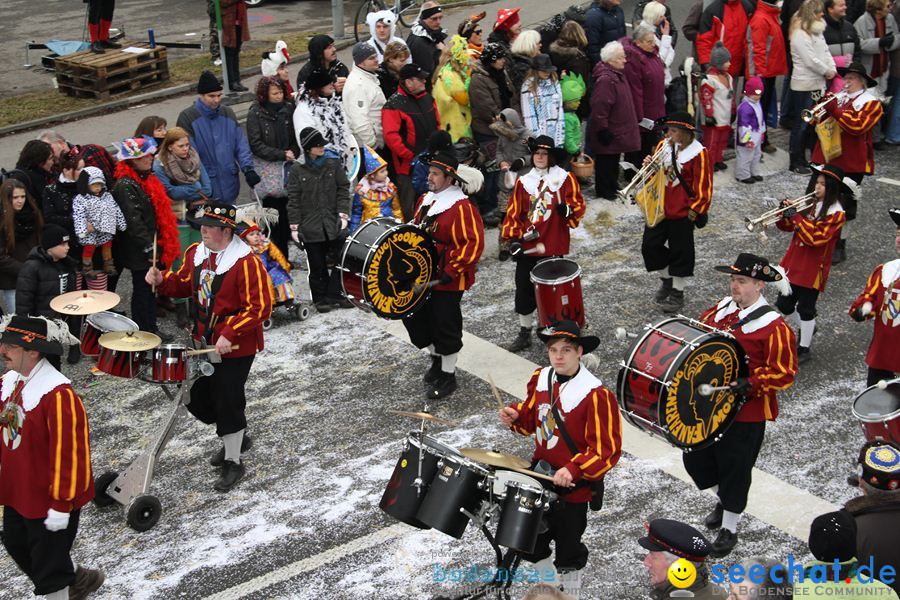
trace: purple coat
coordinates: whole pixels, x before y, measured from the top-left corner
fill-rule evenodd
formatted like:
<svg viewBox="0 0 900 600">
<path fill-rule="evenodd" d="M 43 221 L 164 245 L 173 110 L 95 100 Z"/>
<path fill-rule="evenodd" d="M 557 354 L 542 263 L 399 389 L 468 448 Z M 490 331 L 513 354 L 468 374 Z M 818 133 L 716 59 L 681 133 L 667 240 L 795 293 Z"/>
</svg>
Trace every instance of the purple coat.
<svg viewBox="0 0 900 600">
<path fill-rule="evenodd" d="M 627 61 L 625 66 L 624 73 L 630 87 L 638 122 L 645 118 L 654 120 L 666 116 L 665 103 L 665 68 L 656 48 L 650 53 L 643 51 L 628 37 L 623 37 L 620 41 L 625 51 Z"/>
<path fill-rule="evenodd" d="M 590 145 L 594 152 L 600 154 L 615 154 L 636 151 L 642 148 L 635 108 L 630 89 L 623 72 L 617 71 L 606 63 L 598 62 L 593 71 L 594 85 L 591 98 L 591 111 L 589 125 Z M 596 133 L 607 129 L 613 137 L 610 144 L 602 145 Z"/>
</svg>

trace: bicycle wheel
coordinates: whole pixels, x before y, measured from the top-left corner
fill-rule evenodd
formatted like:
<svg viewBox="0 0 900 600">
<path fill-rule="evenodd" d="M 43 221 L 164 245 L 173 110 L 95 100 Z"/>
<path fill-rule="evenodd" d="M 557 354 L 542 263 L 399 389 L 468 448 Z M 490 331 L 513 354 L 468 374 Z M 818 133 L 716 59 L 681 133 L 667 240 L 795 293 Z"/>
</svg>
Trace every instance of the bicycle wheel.
<svg viewBox="0 0 900 600">
<path fill-rule="evenodd" d="M 384 10 L 385 6 L 382 0 L 363 0 L 356 12 L 354 23 L 354 37 L 356 42 L 365 41 L 370 37 L 368 25 L 366 22 L 366 17 L 369 12 L 374 12 Z"/>
<path fill-rule="evenodd" d="M 404 27 L 409 28 L 416 22 L 418 14 L 420 10 L 420 0 L 400 0 L 400 10 L 398 16 L 398 20 Z"/>
</svg>

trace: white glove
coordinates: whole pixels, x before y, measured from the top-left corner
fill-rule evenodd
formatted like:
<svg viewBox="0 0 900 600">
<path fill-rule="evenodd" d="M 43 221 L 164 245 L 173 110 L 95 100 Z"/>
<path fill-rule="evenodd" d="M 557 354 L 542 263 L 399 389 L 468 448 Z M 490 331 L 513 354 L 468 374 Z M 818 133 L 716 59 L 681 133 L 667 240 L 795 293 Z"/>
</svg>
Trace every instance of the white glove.
<svg viewBox="0 0 900 600">
<path fill-rule="evenodd" d="M 66 512 L 59 512 L 51 508 L 48 511 L 46 519 L 44 520 L 44 524 L 47 530 L 54 532 L 63 530 L 67 528 L 69 523 L 70 513 Z"/>
<path fill-rule="evenodd" d="M 293 241 L 298 244 L 300 243 L 299 230 L 299 226 L 291 223 L 290 228 L 291 233 L 290 234 Z"/>
</svg>

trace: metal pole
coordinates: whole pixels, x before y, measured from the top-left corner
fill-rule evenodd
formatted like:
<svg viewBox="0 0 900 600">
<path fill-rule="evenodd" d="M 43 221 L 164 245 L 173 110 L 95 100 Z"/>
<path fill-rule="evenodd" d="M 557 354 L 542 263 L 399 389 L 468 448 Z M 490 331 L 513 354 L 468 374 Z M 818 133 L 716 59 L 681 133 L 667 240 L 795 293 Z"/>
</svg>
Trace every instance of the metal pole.
<svg viewBox="0 0 900 600">
<path fill-rule="evenodd" d="M 221 62 L 221 67 L 223 83 L 223 86 L 226 91 L 230 91 L 230 83 L 228 78 L 226 52 L 223 43 L 222 29 L 223 30 L 220 0 L 213 0 L 215 9 L 217 31 L 217 35 L 219 42 Z"/>
<path fill-rule="evenodd" d="M 344 38 L 345 34 L 343 4 L 343 0 L 331 0 L 333 27 L 333 35 L 334 39 L 339 40 Z"/>
</svg>

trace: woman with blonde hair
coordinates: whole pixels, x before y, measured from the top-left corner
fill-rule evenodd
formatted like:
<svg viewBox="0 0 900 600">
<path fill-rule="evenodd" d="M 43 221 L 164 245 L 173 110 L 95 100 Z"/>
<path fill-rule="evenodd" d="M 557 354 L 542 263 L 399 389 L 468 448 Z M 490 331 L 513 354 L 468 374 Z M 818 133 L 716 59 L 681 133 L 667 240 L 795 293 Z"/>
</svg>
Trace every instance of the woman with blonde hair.
<svg viewBox="0 0 900 600">
<path fill-rule="evenodd" d="M 531 68 L 521 88 L 521 103 L 523 122 L 524 126 L 536 137 L 546 135 L 553 139 L 556 147 L 562 147 L 564 142 L 565 126 L 562 93 L 556 67 L 552 64 L 549 56 L 545 54 L 539 54 L 532 59 Z"/>
<path fill-rule="evenodd" d="M 469 59 L 468 42 L 461 35 L 454 35 L 443 51 L 437 68 L 434 73 L 432 91 L 440 119 L 441 127 L 449 133 L 454 144 L 461 137 L 472 137 L 471 121 L 472 117 L 469 101 L 469 89 L 471 70 Z"/>
<path fill-rule="evenodd" d="M 541 41 L 540 34 L 534 30 L 524 30 L 513 40 L 510 50 L 511 54 L 506 68 L 516 94 L 518 93 L 531 67 L 531 60 L 541 52 Z M 517 97 L 513 105 L 518 106 Z"/>
</svg>

